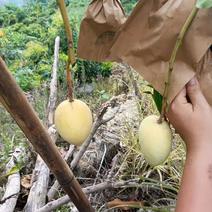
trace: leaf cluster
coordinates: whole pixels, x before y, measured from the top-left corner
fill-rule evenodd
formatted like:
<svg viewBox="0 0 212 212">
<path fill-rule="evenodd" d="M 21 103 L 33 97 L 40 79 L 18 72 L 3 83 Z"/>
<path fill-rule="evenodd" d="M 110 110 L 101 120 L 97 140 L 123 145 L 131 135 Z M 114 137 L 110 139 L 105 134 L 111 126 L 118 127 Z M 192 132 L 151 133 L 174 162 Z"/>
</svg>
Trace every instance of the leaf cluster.
<svg viewBox="0 0 212 212">
<path fill-rule="evenodd" d="M 54 42 L 57 35 L 61 37 L 60 52 L 59 76 L 61 84 L 65 82 L 65 69 L 67 57 L 67 42 L 62 19 L 55 1 L 53 0 L 46 1 L 28 0 L 26 4 L 22 7 L 17 7 L 13 5 L 7 5 L 3 7 L 0 7 L 0 12 L 1 16 L 0 21 L 0 55 L 6 62 L 22 89 L 26 91 L 30 90 L 42 85 L 43 81 L 50 79 L 51 68 L 53 61 Z M 94 80 L 99 76 L 104 77 L 110 76 L 112 64 L 108 63 L 97 63 L 78 59 L 75 69 L 74 77 L 77 82 L 81 83 L 85 81 L 90 82 Z M 73 30 L 74 46 L 76 50 L 77 44 L 81 19 L 83 18 L 84 12 L 89 2 L 88 0 L 77 1 L 77 0 L 65 1 L 70 15 L 71 24 Z"/>
</svg>

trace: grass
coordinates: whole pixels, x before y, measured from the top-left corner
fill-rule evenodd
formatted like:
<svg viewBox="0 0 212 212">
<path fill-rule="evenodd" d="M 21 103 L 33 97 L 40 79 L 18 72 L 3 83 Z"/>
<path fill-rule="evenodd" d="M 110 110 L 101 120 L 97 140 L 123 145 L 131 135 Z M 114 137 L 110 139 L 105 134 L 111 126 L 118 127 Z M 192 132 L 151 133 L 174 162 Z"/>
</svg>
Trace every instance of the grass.
<svg viewBox="0 0 212 212">
<path fill-rule="evenodd" d="M 4 160 L 4 159 L 8 158 L 11 153 L 12 150 L 18 145 L 22 146 L 26 143 L 26 139 L 22 132 L 10 116 L 6 111 L 5 109 L 1 107 L 0 110 L 0 142 L 2 146 L 1 149 L 0 156 L 1 154 L 0 160 Z"/>
<path fill-rule="evenodd" d="M 121 162 L 119 165 L 119 169 L 118 173 L 120 179 L 127 179 L 140 178 L 142 181 L 140 188 L 133 189 L 139 193 L 139 189 L 142 194 L 140 197 L 142 201 L 148 202 L 149 206 L 148 209 L 151 211 L 157 211 L 153 208 L 166 207 L 173 207 L 175 203 L 180 184 L 180 180 L 182 175 L 184 162 L 185 162 L 185 148 L 184 144 L 179 136 L 173 133 L 173 149 L 169 157 L 166 162 L 162 165 L 155 167 L 156 168 L 151 167 L 146 163 L 140 150 L 140 145 L 139 145 L 137 129 L 133 129 L 129 126 L 126 126 L 128 130 L 127 134 L 123 136 L 122 141 L 122 145 L 124 149 Z M 155 104 L 151 96 L 145 91 L 150 91 L 150 88 L 147 83 L 142 80 L 142 77 L 137 80 L 142 95 L 142 99 L 138 101 L 138 106 L 140 113 L 140 121 L 145 117 L 152 114 L 158 114 Z M 160 211 L 164 211 L 162 208 Z M 171 211 L 168 208 L 167 211 Z"/>
</svg>

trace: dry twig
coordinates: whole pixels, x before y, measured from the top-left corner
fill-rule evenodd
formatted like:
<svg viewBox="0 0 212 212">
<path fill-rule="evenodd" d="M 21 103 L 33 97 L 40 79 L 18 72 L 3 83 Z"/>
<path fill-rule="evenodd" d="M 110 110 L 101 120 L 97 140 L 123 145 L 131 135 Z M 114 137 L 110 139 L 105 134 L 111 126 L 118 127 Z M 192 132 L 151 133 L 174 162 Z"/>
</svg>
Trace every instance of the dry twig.
<svg viewBox="0 0 212 212">
<path fill-rule="evenodd" d="M 131 188 L 135 187 L 139 187 L 141 186 L 140 184 L 141 180 L 139 179 L 133 179 L 135 180 L 121 181 L 115 182 L 111 181 L 107 181 L 96 185 L 87 187 L 82 190 L 87 194 L 89 194 L 102 191 L 106 189 L 114 189 L 123 188 L 127 188 L 131 187 Z M 70 198 L 66 195 L 65 196 L 58 199 L 50 202 L 36 212 L 49 212 L 56 209 L 61 206 L 70 202 Z"/>
</svg>

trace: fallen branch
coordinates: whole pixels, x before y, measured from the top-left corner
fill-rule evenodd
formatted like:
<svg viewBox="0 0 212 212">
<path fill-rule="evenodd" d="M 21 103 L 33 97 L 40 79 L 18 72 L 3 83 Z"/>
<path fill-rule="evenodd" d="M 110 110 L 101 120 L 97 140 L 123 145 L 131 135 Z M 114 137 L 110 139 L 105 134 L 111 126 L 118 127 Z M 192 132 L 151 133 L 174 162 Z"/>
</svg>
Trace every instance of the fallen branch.
<svg viewBox="0 0 212 212">
<path fill-rule="evenodd" d="M 82 190 L 87 194 L 89 194 L 102 191 L 106 189 L 113 189 L 134 187 L 138 187 L 142 186 L 140 184 L 141 180 L 139 179 L 133 179 L 135 180 L 121 181 L 117 182 L 109 181 L 104 182 L 96 185 L 87 187 Z M 54 210 L 61 206 L 70 202 L 70 199 L 67 194 L 65 196 L 58 199 L 50 202 L 36 212 L 49 212 Z"/>
<path fill-rule="evenodd" d="M 62 158 L 60 153 L 55 145 L 52 141 L 49 135 L 31 106 L 10 72 L 0 56 L 0 101 L 15 120 L 24 133 L 28 139 L 32 144 L 37 152 L 42 158 L 54 174 L 64 190 L 70 197 L 80 212 L 93 212 L 94 210 L 82 190 L 80 185 L 74 176 L 72 172 L 69 167 Z"/>
<path fill-rule="evenodd" d="M 17 172 L 13 174 L 9 175 L 7 184 L 6 185 L 6 190 L 4 195 L 1 201 L 0 202 L 0 211 L 7 212 L 13 212 L 15 208 L 19 194 L 20 190 L 20 173 L 17 169 Z M 19 148 L 16 148 L 10 160 L 6 166 L 6 171 L 9 172 L 12 168 L 17 166 L 17 163 L 21 162 L 21 160 L 23 156 L 23 150 Z"/>
<path fill-rule="evenodd" d="M 24 211 L 29 212 L 33 212 L 40 208 L 44 206 L 46 202 L 47 191 L 49 182 L 49 178 L 50 170 L 40 156 L 38 155 L 33 173 L 32 182 L 32 186 L 29 193 L 26 205 L 25 206 Z M 47 117 L 47 125 L 49 128 L 49 134 L 52 139 L 53 142 L 55 143 L 57 139 L 57 135 L 56 131 L 53 126 L 54 120 L 54 111 L 56 106 L 57 96 L 57 77 L 58 63 L 59 53 L 60 39 L 58 36 L 55 40 L 54 57 L 54 62 L 52 70 L 52 79 L 50 85 L 50 92 L 48 105 L 47 112 L 48 110 Z"/>
<path fill-rule="evenodd" d="M 54 56 L 54 60 L 52 68 L 52 78 L 50 84 L 50 91 L 48 104 L 47 109 L 47 124 L 48 128 L 52 126 L 54 123 L 54 113 L 56 105 L 57 97 L 57 76 L 59 60 L 59 54 L 60 42 L 60 38 L 59 36 L 55 38 Z"/>
<path fill-rule="evenodd" d="M 92 130 L 89 136 L 81 147 L 80 149 L 74 158 L 70 165 L 72 170 L 74 170 L 82 157 L 88 148 L 93 138 L 100 126 L 108 122 L 114 118 L 114 116 L 110 117 L 106 119 L 103 119 L 103 117 L 107 110 L 110 105 L 110 102 L 108 102 L 108 103 L 104 105 L 97 116 L 95 123 L 94 122 Z M 59 189 L 59 184 L 56 180 L 55 182 L 51 188 L 49 190 L 48 195 L 48 199 L 49 201 L 53 200 L 56 194 Z"/>
<path fill-rule="evenodd" d="M 0 199 L 0 204 L 4 204 L 5 202 L 11 198 L 15 197 L 19 195 L 19 193 L 14 193 L 16 194 L 13 194 L 7 197 L 2 199 L 1 201 Z M 1 208 L 0 207 L 0 209 L 1 209 Z"/>
</svg>

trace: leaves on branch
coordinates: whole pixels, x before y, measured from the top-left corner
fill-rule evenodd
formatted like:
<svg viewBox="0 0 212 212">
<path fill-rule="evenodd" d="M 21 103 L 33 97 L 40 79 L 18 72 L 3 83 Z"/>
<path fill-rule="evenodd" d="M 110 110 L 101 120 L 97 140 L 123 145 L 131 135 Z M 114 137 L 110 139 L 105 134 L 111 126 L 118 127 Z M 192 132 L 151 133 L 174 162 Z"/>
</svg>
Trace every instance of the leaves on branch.
<svg viewBox="0 0 212 212">
<path fill-rule="evenodd" d="M 154 89 L 153 93 L 152 97 L 153 95 L 153 99 L 156 105 L 159 112 L 161 113 L 162 109 L 162 104 L 163 98 L 161 94 L 157 91 Z"/>
</svg>

